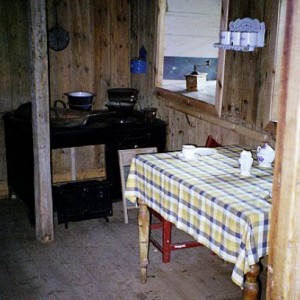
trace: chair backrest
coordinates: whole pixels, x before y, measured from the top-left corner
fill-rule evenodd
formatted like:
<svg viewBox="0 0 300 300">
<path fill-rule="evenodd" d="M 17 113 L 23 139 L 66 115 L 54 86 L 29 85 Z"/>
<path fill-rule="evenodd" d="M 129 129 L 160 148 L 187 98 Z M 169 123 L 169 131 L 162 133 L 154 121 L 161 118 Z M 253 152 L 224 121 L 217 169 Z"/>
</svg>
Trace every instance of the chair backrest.
<svg viewBox="0 0 300 300">
<path fill-rule="evenodd" d="M 214 148 L 218 147 L 222 147 L 222 145 L 217 142 L 210 134 L 207 138 L 206 142 L 205 147 Z"/>
<path fill-rule="evenodd" d="M 139 154 L 155 153 L 157 152 L 157 148 L 155 147 L 149 147 L 145 148 L 129 149 L 122 150 L 118 150 L 119 162 L 120 168 L 120 172 L 123 166 L 123 168 L 126 166 L 130 166 L 131 162 L 134 157 L 135 156 Z"/>
<path fill-rule="evenodd" d="M 125 223 L 128 223 L 127 208 L 127 204 L 126 200 L 124 196 L 126 184 L 126 182 L 129 172 L 129 170 L 132 160 L 136 155 L 141 154 L 145 154 L 156 153 L 158 148 L 154 147 L 148 147 L 146 148 L 128 149 L 122 150 L 118 150 L 118 154 L 120 171 L 121 183 L 122 193 L 122 197 L 124 208 L 124 217 Z"/>
</svg>

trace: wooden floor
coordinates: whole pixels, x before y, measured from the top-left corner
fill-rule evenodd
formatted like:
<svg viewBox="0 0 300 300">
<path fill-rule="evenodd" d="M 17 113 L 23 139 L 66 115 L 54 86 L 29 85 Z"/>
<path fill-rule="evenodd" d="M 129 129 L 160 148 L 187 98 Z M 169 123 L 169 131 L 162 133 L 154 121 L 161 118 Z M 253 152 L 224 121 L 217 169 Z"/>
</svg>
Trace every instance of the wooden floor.
<svg viewBox="0 0 300 300">
<path fill-rule="evenodd" d="M 141 284 L 139 280 L 138 233 L 136 211 L 130 211 L 130 224 L 126 225 L 123 223 L 121 202 L 114 204 L 114 215 L 108 224 L 104 219 L 84 221 L 69 224 L 69 229 L 65 229 L 63 225 L 55 225 L 55 241 L 49 244 L 42 244 L 35 240 L 35 231 L 28 221 L 26 212 L 21 202 L 16 199 L 10 200 L 0 200 L 0 300 L 7 300 L 110 300 L 114 299 L 135 300 L 234 300 L 241 299 L 242 291 L 232 282 L 230 277 L 233 265 L 225 263 L 216 256 L 212 256 L 209 250 L 203 247 L 172 252 L 171 263 L 165 265 L 161 261 L 161 254 L 150 246 L 150 264 L 148 268 L 148 284 Z M 176 230 L 175 239 L 184 239 L 188 237 L 183 233 Z M 262 278 L 265 284 L 265 274 Z"/>
</svg>

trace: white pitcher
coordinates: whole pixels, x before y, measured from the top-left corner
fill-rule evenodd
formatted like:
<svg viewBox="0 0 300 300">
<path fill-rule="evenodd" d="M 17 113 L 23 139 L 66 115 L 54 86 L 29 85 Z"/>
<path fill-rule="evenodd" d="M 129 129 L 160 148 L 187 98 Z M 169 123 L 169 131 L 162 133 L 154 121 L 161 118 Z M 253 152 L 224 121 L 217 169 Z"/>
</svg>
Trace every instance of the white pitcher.
<svg viewBox="0 0 300 300">
<path fill-rule="evenodd" d="M 275 151 L 267 142 L 263 147 L 259 146 L 258 145 L 257 152 L 257 157 L 259 165 L 259 166 L 264 167 L 271 167 L 273 162 L 275 158 Z"/>
<path fill-rule="evenodd" d="M 243 150 L 240 155 L 240 157 L 238 160 L 240 167 L 240 171 L 242 176 L 250 176 L 250 172 L 253 162 L 252 154 L 251 151 L 249 151 Z"/>
</svg>

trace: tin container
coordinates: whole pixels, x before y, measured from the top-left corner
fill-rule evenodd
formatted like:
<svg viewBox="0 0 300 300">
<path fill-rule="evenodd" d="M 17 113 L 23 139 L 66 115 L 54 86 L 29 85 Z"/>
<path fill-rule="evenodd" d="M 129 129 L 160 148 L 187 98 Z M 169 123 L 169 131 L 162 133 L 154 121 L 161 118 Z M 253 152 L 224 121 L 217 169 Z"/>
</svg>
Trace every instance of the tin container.
<svg viewBox="0 0 300 300">
<path fill-rule="evenodd" d="M 131 73 L 136 73 L 140 74 L 142 73 L 146 73 L 147 69 L 147 67 L 146 60 L 138 58 L 133 58 L 135 59 L 131 59 L 131 63 L 130 67 Z"/>
<path fill-rule="evenodd" d="M 156 116 L 157 110 L 157 108 L 155 107 L 146 107 L 143 109 L 144 119 L 145 117 L 145 122 L 149 122 L 152 123 Z"/>
</svg>

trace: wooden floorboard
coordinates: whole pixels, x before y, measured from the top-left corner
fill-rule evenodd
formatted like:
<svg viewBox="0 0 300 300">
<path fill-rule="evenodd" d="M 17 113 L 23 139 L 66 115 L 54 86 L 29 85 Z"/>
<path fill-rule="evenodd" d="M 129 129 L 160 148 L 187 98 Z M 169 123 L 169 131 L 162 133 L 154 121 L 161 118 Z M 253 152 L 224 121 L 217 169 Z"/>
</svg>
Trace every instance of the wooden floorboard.
<svg viewBox="0 0 300 300">
<path fill-rule="evenodd" d="M 140 283 L 138 244 L 137 211 L 129 211 L 130 222 L 127 226 L 123 223 L 122 206 L 120 202 L 114 204 L 114 215 L 108 223 L 103 219 L 99 219 L 69 223 L 69 229 L 65 229 L 63 225 L 55 225 L 55 241 L 48 244 L 41 244 L 35 238 L 35 230 L 28 220 L 24 205 L 18 199 L 0 200 L 0 300 L 110 300 L 114 299 L 143 300 L 241 300 L 242 290 L 231 281 L 232 264 L 225 263 L 216 256 L 212 256 L 209 250 L 203 247 L 172 252 L 170 264 L 162 264 L 161 255 L 152 245 L 149 252 L 150 264 L 148 268 L 148 283 L 144 285 Z M 176 230 L 174 239 L 186 239 L 188 235 Z M 265 275 L 261 278 L 265 281 Z"/>
</svg>

